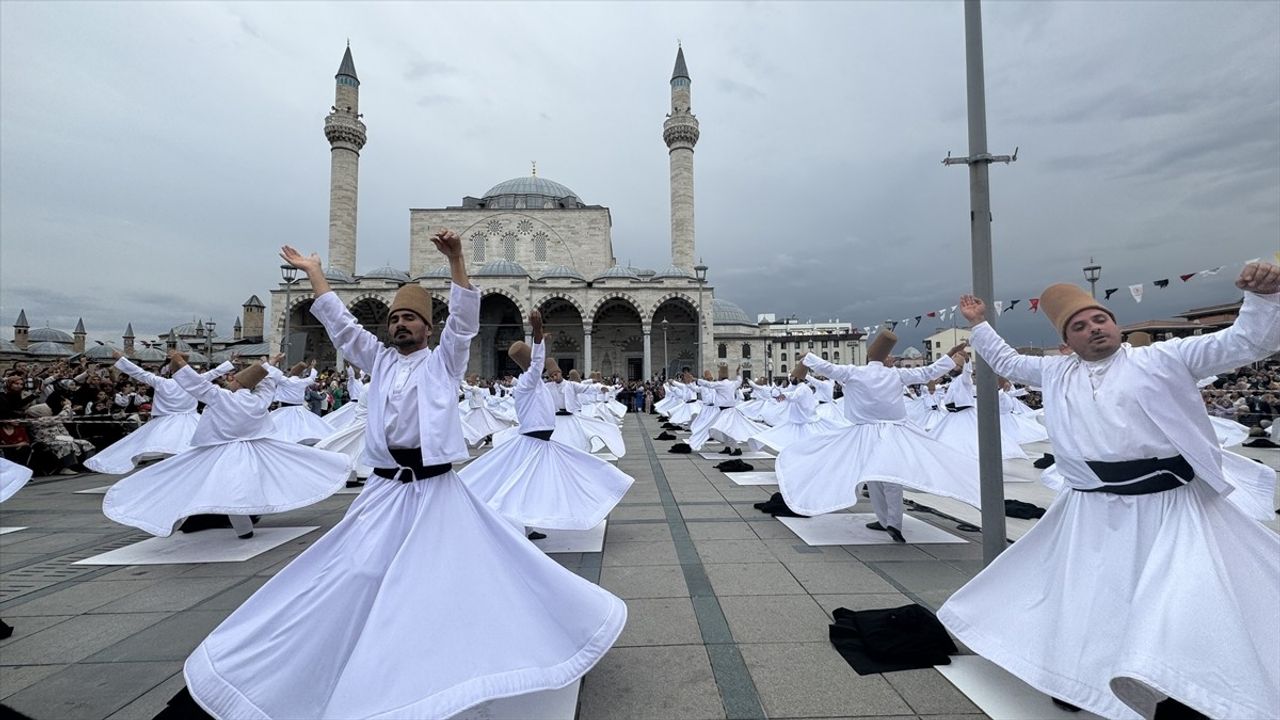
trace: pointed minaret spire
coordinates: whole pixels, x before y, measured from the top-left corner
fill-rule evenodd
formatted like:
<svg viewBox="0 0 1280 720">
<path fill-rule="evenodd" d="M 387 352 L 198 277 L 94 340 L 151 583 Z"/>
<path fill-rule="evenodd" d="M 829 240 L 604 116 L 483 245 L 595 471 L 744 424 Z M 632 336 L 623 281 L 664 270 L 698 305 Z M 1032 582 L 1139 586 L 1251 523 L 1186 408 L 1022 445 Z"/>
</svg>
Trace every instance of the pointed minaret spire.
<svg viewBox="0 0 1280 720">
<path fill-rule="evenodd" d="M 17 319 L 14 324 L 15 328 L 21 327 L 22 328 L 30 328 L 25 314 L 25 309 L 20 309 L 20 313 Z"/>
<path fill-rule="evenodd" d="M 358 86 L 359 81 L 354 64 L 350 47 L 350 42 L 348 38 L 348 43 L 338 71 L 335 77 L 346 76 L 355 80 Z"/>
<path fill-rule="evenodd" d="M 125 333 L 121 338 L 134 338 L 135 336 L 130 321 L 127 325 Z"/>
<path fill-rule="evenodd" d="M 679 78 L 690 80 L 682 48 L 678 46 L 678 50 L 672 77 L 672 80 Z"/>
<path fill-rule="evenodd" d="M 691 81 L 681 46 L 678 50 L 671 82 L 671 110 L 664 123 L 663 138 L 669 149 L 671 209 L 671 260 L 673 266 L 687 270 L 694 266 L 695 251 L 693 158 L 694 148 L 700 136 L 698 119 L 691 113 Z"/>
<path fill-rule="evenodd" d="M 124 335 L 122 336 L 123 344 L 123 354 L 132 357 L 134 352 L 135 335 L 130 322 L 128 323 Z"/>
<path fill-rule="evenodd" d="M 20 309 L 20 313 L 14 324 L 14 332 L 13 343 L 21 349 L 25 350 L 29 344 L 29 325 L 25 313 L 25 309 Z"/>
<path fill-rule="evenodd" d="M 330 113 L 325 120 L 324 130 L 331 147 L 330 209 L 328 267 L 351 275 L 355 274 L 359 154 L 367 139 L 366 129 L 359 112 L 359 82 L 354 65 L 350 46 L 345 49 L 339 70 L 335 77 L 335 100 Z"/>
<path fill-rule="evenodd" d="M 86 345 L 86 331 L 81 317 L 78 321 L 73 333 L 73 350 L 77 353 L 84 353 Z"/>
<path fill-rule="evenodd" d="M 73 333 L 86 333 L 85 327 L 82 318 L 79 319 Z"/>
</svg>

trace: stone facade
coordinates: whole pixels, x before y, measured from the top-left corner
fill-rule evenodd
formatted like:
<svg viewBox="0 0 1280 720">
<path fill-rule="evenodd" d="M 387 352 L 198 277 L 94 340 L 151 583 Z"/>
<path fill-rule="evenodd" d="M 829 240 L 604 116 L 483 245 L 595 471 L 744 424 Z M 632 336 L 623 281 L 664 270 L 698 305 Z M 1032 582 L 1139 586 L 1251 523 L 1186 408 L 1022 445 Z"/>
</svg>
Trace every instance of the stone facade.
<svg viewBox="0 0 1280 720">
<path fill-rule="evenodd" d="M 606 207 L 587 208 L 498 210 L 453 208 L 410 210 L 410 277 L 417 278 L 446 264 L 430 240 L 431 235 L 442 228 L 453 229 L 462 239 L 470 273 L 475 274 L 486 263 L 501 259 L 515 262 L 537 277 L 550 268 L 561 265 L 576 269 L 585 279 L 591 279 L 616 264 L 612 249 L 610 212 Z"/>
</svg>

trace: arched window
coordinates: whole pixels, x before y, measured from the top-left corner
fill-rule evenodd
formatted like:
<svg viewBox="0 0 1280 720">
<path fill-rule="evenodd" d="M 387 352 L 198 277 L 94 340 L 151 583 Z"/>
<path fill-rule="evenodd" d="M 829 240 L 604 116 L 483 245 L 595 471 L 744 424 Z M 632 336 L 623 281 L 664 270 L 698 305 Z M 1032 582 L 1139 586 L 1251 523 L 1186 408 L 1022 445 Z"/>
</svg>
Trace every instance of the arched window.
<svg viewBox="0 0 1280 720">
<path fill-rule="evenodd" d="M 781 356 L 781 362 L 785 365 L 788 359 L 788 357 L 787 353 L 782 353 Z"/>
<path fill-rule="evenodd" d="M 718 346 L 718 359 L 727 359 L 727 344 L 721 342 Z"/>
<path fill-rule="evenodd" d="M 533 236 L 534 246 L 534 260 L 540 262 L 547 261 L 547 246 L 548 236 L 542 232 L 538 232 Z"/>
<path fill-rule="evenodd" d="M 515 262 L 516 257 L 516 245 L 517 239 L 515 233 L 507 233 L 502 237 L 503 245 L 503 255 L 504 259 Z"/>
<path fill-rule="evenodd" d="M 829 360 L 828 353 L 826 352 L 822 352 L 821 355 L 822 359 L 825 361 Z"/>
<path fill-rule="evenodd" d="M 747 359 L 751 358 L 751 347 L 749 343 L 744 343 L 742 346 L 742 350 L 741 354 L 742 358 Z"/>
<path fill-rule="evenodd" d="M 840 360 L 840 354 L 838 350 L 833 352 L 833 361 L 838 363 Z"/>
<path fill-rule="evenodd" d="M 481 263 L 485 261 L 485 247 L 486 237 L 484 233 L 478 233 L 471 238 L 472 248 L 472 261 Z"/>
</svg>

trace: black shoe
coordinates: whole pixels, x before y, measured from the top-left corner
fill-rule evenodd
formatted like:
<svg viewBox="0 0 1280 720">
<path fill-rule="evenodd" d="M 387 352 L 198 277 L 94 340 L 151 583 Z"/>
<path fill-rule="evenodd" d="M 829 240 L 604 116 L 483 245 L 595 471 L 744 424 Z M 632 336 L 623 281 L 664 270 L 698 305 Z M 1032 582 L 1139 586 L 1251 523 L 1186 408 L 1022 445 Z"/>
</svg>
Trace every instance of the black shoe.
<svg viewBox="0 0 1280 720">
<path fill-rule="evenodd" d="M 884 529 L 896 543 L 906 543 L 905 539 L 900 530 L 897 528 L 891 526 Z"/>
<path fill-rule="evenodd" d="M 732 449 L 727 447 L 717 452 L 720 454 L 732 455 Z"/>
<path fill-rule="evenodd" d="M 736 448 L 731 451 L 731 456 L 740 456 L 742 455 L 742 451 L 740 448 Z"/>
<path fill-rule="evenodd" d="M 530 531 L 527 536 L 530 541 L 537 540 L 546 539 L 547 535 L 543 533 L 535 531 Z"/>
<path fill-rule="evenodd" d="M 872 530 L 879 531 L 886 531 L 886 528 L 877 521 L 872 521 L 874 522 L 867 523 L 865 527 Z"/>
<path fill-rule="evenodd" d="M 249 539 L 254 536 L 254 532 L 255 531 L 251 530 L 246 533 L 237 535 L 238 539 Z"/>
<path fill-rule="evenodd" d="M 225 515 L 207 514 L 199 514 L 188 516 L 179 528 L 179 532 L 190 533 L 213 529 L 231 528 L 229 517 Z"/>
<path fill-rule="evenodd" d="M 6 623 L 2 620 L 0 620 L 0 639 L 6 639 L 12 636 L 14 631 L 14 628 Z"/>
<path fill-rule="evenodd" d="M 1045 469 L 1055 464 L 1055 459 L 1053 454 L 1045 453 L 1042 457 L 1033 462 L 1033 466 L 1037 469 Z"/>
<path fill-rule="evenodd" d="M 347 488 L 356 488 L 363 487 L 365 483 L 361 480 L 350 480 L 346 481 L 345 486 Z"/>
<path fill-rule="evenodd" d="M 1069 712 L 1080 712 L 1081 708 L 1057 698 L 1051 698 L 1054 705 L 1063 710 Z"/>
</svg>

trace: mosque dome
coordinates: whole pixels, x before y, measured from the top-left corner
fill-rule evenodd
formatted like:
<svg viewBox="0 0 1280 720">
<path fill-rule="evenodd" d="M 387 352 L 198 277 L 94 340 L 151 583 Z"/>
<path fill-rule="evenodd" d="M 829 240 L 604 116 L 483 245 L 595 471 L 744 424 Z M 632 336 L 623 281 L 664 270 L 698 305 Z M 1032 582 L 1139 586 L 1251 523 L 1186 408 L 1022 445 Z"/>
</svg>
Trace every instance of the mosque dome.
<svg viewBox="0 0 1280 720">
<path fill-rule="evenodd" d="M 66 332 L 49 327 L 31 329 L 28 334 L 28 339 L 31 344 L 50 342 L 70 344 L 74 342 L 73 337 Z"/>
<path fill-rule="evenodd" d="M 653 279 L 673 278 L 694 279 L 693 273 L 688 270 L 672 265 L 652 275 Z"/>
<path fill-rule="evenodd" d="M 72 350 L 62 343 L 50 341 L 34 342 L 28 346 L 27 351 L 29 354 L 37 356 L 50 356 L 69 357 L 75 354 Z"/>
<path fill-rule="evenodd" d="M 178 337 L 204 338 L 208 331 L 202 322 L 191 322 L 182 324 L 171 328 L 170 332 Z M 215 332 L 212 337 L 218 337 Z"/>
<path fill-rule="evenodd" d="M 153 346 L 145 346 L 135 350 L 133 357 L 134 360 L 140 362 L 161 362 L 167 360 L 167 355 L 165 351 Z"/>
<path fill-rule="evenodd" d="M 342 270 L 334 268 L 325 269 L 324 275 L 327 280 L 332 283 L 343 283 L 348 284 L 356 282 L 354 277 Z"/>
<path fill-rule="evenodd" d="M 113 355 L 118 349 L 110 345 L 102 344 L 104 345 L 96 345 L 86 350 L 84 356 L 89 359 L 102 361 L 109 360 L 113 360 Z"/>
<path fill-rule="evenodd" d="M 744 310 L 733 302 L 719 298 L 713 298 L 712 302 L 713 310 L 713 325 L 742 325 L 756 327 L 756 323 L 751 320 Z"/>
<path fill-rule="evenodd" d="M 564 265 L 558 265 L 547 268 L 538 278 L 538 280 L 559 279 L 567 279 L 585 282 L 585 278 L 577 271 L 571 267 Z"/>
<path fill-rule="evenodd" d="M 410 278 L 407 272 L 387 265 L 375 269 L 361 275 L 361 279 L 378 279 L 389 280 L 399 282 L 409 282 Z"/>
<path fill-rule="evenodd" d="M 604 279 L 626 279 L 634 281 L 640 281 L 641 279 L 632 268 L 618 265 L 614 265 L 596 276 L 592 281 L 598 281 Z"/>
<path fill-rule="evenodd" d="M 532 209 L 551 208 L 573 208 L 584 207 L 584 204 L 574 191 L 562 184 L 542 177 L 529 176 L 507 180 L 492 187 L 484 195 L 481 200 L 485 208 L 505 209 L 526 208 Z"/>
<path fill-rule="evenodd" d="M 447 264 L 443 264 L 423 273 L 416 278 L 417 280 L 426 279 L 448 279 L 452 277 L 451 267 Z"/>
<path fill-rule="evenodd" d="M 526 277 L 530 274 L 520 265 L 510 260 L 500 258 L 486 263 L 475 272 L 476 276 Z"/>
<path fill-rule="evenodd" d="M 26 352 L 9 340 L 0 338 L 0 353 L 13 354 L 22 353 Z"/>
</svg>

